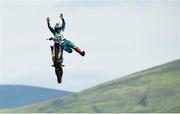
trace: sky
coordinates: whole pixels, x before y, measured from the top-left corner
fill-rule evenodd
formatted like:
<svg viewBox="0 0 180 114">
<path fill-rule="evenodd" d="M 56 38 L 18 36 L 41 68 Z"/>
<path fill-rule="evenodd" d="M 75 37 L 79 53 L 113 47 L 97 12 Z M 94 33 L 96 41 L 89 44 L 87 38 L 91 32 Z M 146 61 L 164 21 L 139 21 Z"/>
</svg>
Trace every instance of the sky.
<svg viewBox="0 0 180 114">
<path fill-rule="evenodd" d="M 64 0 L 46 0 L 32 1 L 28 0 L 24 1 L 20 0 L 3 0 L 0 2 L 1 8 L 0 18 L 1 50 L 1 70 L 0 84 L 15 84 L 30 85 L 51 88 L 70 91 L 80 91 L 101 83 L 108 81 L 145 69 L 171 61 L 175 60 L 180 58 L 180 2 L 175 0 L 171 1 L 151 0 L 141 1 L 143 0 L 119 0 L 115 1 L 95 0 L 91 1 L 71 0 L 66 1 Z M 53 36 L 48 29 L 46 21 L 46 17 L 50 17 L 50 22 L 53 27 L 57 21 L 61 23 L 61 21 L 58 16 L 63 12 L 66 23 L 65 34 L 66 38 L 74 43 L 83 50 L 87 51 L 85 57 L 81 57 L 78 53 L 74 52 L 70 54 L 64 52 L 64 63 L 66 66 L 64 67 L 63 84 L 57 84 L 54 70 L 51 66 L 52 63 L 51 58 L 50 47 L 53 43 L 46 40 L 45 39 Z"/>
</svg>

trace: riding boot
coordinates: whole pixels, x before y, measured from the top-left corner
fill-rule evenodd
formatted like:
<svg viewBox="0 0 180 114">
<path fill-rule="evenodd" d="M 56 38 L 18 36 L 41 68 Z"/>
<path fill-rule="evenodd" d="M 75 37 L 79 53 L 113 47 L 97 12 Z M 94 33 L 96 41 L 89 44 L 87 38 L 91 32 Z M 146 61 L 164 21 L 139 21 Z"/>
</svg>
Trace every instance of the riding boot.
<svg viewBox="0 0 180 114">
<path fill-rule="evenodd" d="M 82 50 L 78 47 L 74 48 L 74 50 L 80 54 L 82 56 L 86 55 L 85 54 L 85 51 L 80 51 Z"/>
</svg>

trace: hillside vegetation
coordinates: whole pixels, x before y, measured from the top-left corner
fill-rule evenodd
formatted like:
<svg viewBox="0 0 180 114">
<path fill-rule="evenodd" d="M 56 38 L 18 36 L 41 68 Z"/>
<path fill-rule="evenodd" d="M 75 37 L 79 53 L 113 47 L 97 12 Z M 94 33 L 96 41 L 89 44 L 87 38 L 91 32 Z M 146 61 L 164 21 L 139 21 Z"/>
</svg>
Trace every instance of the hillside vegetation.
<svg viewBox="0 0 180 114">
<path fill-rule="evenodd" d="M 54 100 L 50 101 L 19 108 L 8 110 L 2 110 L 5 112 L 67 112 L 65 113 L 73 112 L 77 112 L 75 113 L 82 112 L 107 112 L 111 113 L 122 112 L 180 112 L 180 59 L 172 62 L 152 68 L 125 76 L 121 78 L 110 81 L 96 86 L 75 94 Z"/>
</svg>

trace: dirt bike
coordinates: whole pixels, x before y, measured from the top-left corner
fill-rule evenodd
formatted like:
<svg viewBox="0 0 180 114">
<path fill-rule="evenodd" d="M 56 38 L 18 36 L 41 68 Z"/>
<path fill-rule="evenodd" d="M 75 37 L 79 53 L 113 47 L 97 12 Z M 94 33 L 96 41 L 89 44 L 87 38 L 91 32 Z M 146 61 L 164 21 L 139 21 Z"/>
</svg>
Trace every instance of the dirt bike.
<svg viewBox="0 0 180 114">
<path fill-rule="evenodd" d="M 57 82 L 60 83 L 62 82 L 63 68 L 62 69 L 63 65 L 62 66 L 63 58 L 63 50 L 60 43 L 55 43 L 54 46 L 51 46 L 51 50 L 52 58 L 53 64 L 54 62 L 53 66 L 55 69 L 55 73 L 57 77 Z"/>
</svg>

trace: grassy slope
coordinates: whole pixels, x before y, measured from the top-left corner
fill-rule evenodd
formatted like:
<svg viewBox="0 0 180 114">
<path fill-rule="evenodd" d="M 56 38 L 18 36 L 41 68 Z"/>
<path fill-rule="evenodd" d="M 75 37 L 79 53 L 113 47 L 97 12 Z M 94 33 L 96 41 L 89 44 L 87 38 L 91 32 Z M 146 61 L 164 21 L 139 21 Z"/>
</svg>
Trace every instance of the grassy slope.
<svg viewBox="0 0 180 114">
<path fill-rule="evenodd" d="M 178 60 L 173 62 L 156 67 L 146 70 L 129 75 L 122 78 L 117 79 L 91 88 L 76 94 L 59 99 L 54 100 L 33 105 L 10 110 L 7 112 L 180 112 L 180 72 L 180 60 Z M 6 112 L 8 110 L 3 110 Z"/>
</svg>

